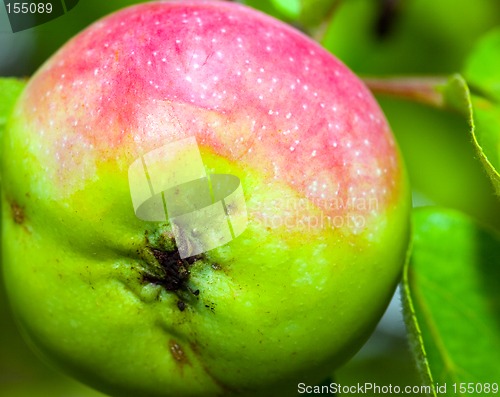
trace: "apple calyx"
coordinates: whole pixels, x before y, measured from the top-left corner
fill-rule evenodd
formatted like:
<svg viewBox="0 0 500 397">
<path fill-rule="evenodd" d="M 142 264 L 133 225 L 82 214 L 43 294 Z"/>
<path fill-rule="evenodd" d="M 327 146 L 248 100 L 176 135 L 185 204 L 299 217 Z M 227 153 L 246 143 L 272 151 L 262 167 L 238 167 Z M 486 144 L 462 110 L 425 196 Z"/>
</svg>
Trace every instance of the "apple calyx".
<svg viewBox="0 0 500 397">
<path fill-rule="evenodd" d="M 185 258 L 181 258 L 180 253 L 177 247 L 173 235 L 167 234 L 161 234 L 161 242 L 151 243 L 146 232 L 146 253 L 145 257 L 146 267 L 142 276 L 142 282 L 160 286 L 165 290 L 176 294 L 179 299 L 177 302 L 177 306 L 180 311 L 184 311 L 189 297 L 185 295 L 187 291 L 193 296 L 198 297 L 200 293 L 200 289 L 194 289 L 189 286 L 190 270 L 193 264 L 203 259 L 203 255 L 201 254 Z"/>
</svg>

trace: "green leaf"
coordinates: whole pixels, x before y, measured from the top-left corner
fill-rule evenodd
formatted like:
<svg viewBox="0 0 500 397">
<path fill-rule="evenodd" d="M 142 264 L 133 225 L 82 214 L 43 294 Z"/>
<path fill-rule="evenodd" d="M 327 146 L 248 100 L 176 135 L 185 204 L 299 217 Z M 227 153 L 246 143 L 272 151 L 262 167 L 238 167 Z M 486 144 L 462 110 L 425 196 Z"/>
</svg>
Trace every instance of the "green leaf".
<svg viewBox="0 0 500 397">
<path fill-rule="evenodd" d="M 0 137 L 8 117 L 16 100 L 25 86 L 28 81 L 20 79 L 12 78 L 0 78 L 0 92 L 2 92 L 2 96 L 0 100 Z"/>
<path fill-rule="evenodd" d="M 475 145 L 498 194 L 500 195 L 500 71 L 500 29 L 496 29 L 484 37 L 478 44 L 468 59 L 463 73 L 471 92 L 470 97 L 471 108 L 470 115 L 470 121 Z"/>
<path fill-rule="evenodd" d="M 495 188 L 498 195 L 500 194 L 500 102 L 495 99 L 495 95 L 500 95 L 496 90 L 491 78 L 486 81 L 493 86 L 478 87 L 473 85 L 471 89 L 462 75 L 456 74 L 444 80 L 440 78 L 364 78 L 365 82 L 374 93 L 389 95 L 422 103 L 439 108 L 453 110 L 460 112 L 467 118 L 471 131 L 474 146 Z M 497 65 L 500 70 L 500 56 Z M 500 55 L 500 46 L 498 50 Z"/>
<path fill-rule="evenodd" d="M 491 384 L 500 382 L 500 235 L 480 225 L 462 213 L 452 210 L 443 210 L 427 207 L 414 211 L 413 249 L 409 265 L 405 269 L 403 284 L 403 298 L 405 319 L 423 375 L 433 387 L 446 385 L 446 393 L 440 391 L 438 395 L 457 396 L 466 395 L 453 387 L 455 383 Z M 480 392 L 475 395 L 488 395 Z"/>
<path fill-rule="evenodd" d="M 473 110 L 473 117 L 471 120 L 471 124 L 473 131 L 474 144 L 478 150 L 481 159 L 495 187 L 497 194 L 500 195 L 500 173 L 499 175 L 500 166 L 500 106 L 485 99 L 477 96 L 471 96 L 471 102 Z"/>
</svg>

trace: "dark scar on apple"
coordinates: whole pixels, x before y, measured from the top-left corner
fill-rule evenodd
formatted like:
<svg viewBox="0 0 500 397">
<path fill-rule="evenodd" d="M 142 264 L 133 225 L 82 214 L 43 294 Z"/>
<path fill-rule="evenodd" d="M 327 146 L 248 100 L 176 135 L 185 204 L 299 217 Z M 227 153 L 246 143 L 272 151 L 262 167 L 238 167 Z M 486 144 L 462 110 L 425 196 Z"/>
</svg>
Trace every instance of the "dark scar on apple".
<svg viewBox="0 0 500 397">
<path fill-rule="evenodd" d="M 180 256 L 178 250 L 167 252 L 154 248 L 150 248 L 150 250 L 160 265 L 161 274 L 145 274 L 143 277 L 143 281 L 161 285 L 165 290 L 174 292 L 187 291 L 191 292 L 195 296 L 199 296 L 200 291 L 191 289 L 188 284 L 190 273 L 189 269 L 196 261 L 200 259 L 200 256 L 195 256 L 183 259 Z M 179 296 L 180 300 L 177 302 L 177 306 L 180 311 L 184 311 L 186 307 L 186 303 Z"/>
</svg>

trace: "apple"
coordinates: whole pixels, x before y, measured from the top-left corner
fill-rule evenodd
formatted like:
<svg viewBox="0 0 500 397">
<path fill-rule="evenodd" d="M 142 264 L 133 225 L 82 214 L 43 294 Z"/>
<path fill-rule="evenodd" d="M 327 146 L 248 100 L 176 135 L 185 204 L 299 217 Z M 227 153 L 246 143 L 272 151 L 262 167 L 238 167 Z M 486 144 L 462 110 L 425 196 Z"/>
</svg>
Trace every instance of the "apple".
<svg viewBox="0 0 500 397">
<path fill-rule="evenodd" d="M 99 390 L 117 396 L 208 396 L 231 395 L 288 396 L 296 393 L 298 382 L 318 383 L 356 352 L 373 330 L 396 288 L 408 245 L 410 200 L 406 174 L 399 151 L 381 110 L 363 83 L 332 55 L 292 27 L 242 5 L 223 2 L 176 1 L 147 3 L 130 7 L 98 21 L 63 46 L 30 80 L 10 114 L 2 140 L 1 172 L 2 182 L 3 269 L 8 297 L 24 336 L 40 357 Z"/>
</svg>

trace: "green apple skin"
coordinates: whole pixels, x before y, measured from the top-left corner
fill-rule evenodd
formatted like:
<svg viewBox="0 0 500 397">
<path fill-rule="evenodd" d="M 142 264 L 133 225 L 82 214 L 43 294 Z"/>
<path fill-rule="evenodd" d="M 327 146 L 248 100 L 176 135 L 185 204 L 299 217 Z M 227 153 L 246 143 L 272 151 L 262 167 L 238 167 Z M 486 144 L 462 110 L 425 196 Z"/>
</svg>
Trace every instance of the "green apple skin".
<svg viewBox="0 0 500 397">
<path fill-rule="evenodd" d="M 113 396 L 293 396 L 300 381 L 310 384 L 321 381 L 359 349 L 375 327 L 396 287 L 408 245 L 410 197 L 404 166 L 384 116 L 366 87 L 340 62 L 308 38 L 283 23 L 233 2 L 151 2 L 128 8 L 97 22 L 65 45 L 31 79 L 12 112 L 1 141 L 3 268 L 8 297 L 27 340 L 44 359 L 92 386 Z M 207 172 L 237 175 L 244 191 L 248 221 L 247 230 L 227 244 L 199 255 L 189 266 L 190 276 L 177 291 L 166 290 L 165 279 L 151 277 L 163 268 L 154 251 L 175 259 L 176 251 L 169 222 L 144 222 L 134 215 L 127 169 L 141 154 L 190 135 L 196 137 Z"/>
</svg>

